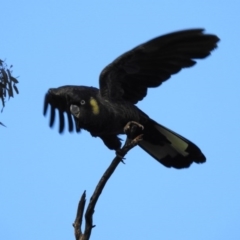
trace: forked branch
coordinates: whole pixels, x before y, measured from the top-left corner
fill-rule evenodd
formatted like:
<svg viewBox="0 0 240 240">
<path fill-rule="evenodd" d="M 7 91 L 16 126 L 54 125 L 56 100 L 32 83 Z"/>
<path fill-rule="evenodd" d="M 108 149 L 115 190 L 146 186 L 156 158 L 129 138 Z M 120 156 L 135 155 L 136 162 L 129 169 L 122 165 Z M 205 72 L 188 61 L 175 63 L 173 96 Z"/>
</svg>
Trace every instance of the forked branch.
<svg viewBox="0 0 240 240">
<path fill-rule="evenodd" d="M 142 140 L 142 134 L 139 134 L 139 130 L 142 131 L 142 126 L 137 123 L 133 122 L 129 122 L 124 129 L 127 135 L 127 139 L 124 145 L 121 149 L 117 151 L 116 156 L 113 160 L 110 165 L 105 172 L 97 185 L 86 210 L 85 217 L 85 228 L 83 233 L 81 229 L 84 211 L 86 199 L 86 192 L 83 193 L 79 202 L 77 212 L 76 218 L 73 224 L 75 236 L 75 240 L 89 240 L 91 234 L 92 228 L 96 226 L 93 223 L 93 216 L 95 207 L 98 199 L 102 191 L 108 180 L 111 176 L 117 167 L 120 162 L 122 162 L 125 155 Z"/>
</svg>

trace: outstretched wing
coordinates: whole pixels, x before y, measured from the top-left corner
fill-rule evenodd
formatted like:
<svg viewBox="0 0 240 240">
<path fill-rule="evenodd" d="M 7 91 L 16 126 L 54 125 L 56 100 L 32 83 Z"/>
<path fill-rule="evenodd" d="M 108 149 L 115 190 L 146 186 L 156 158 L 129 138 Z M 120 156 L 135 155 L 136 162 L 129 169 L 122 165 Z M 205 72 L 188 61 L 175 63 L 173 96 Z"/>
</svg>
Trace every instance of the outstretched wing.
<svg viewBox="0 0 240 240">
<path fill-rule="evenodd" d="M 47 113 L 48 108 L 50 105 L 50 118 L 49 127 L 53 127 L 55 120 L 56 111 L 58 110 L 59 122 L 59 133 L 63 133 L 65 126 L 65 121 L 64 112 L 67 115 L 68 127 L 69 132 L 72 132 L 74 129 L 74 123 L 73 125 L 74 117 L 70 111 L 70 102 L 74 102 L 74 100 L 77 96 L 77 91 L 82 87 L 74 86 L 64 86 L 57 88 L 53 89 L 49 89 L 45 96 L 43 114 L 46 115 Z M 78 132 L 81 130 L 76 126 L 76 131 Z"/>
<path fill-rule="evenodd" d="M 192 59 L 202 59 L 208 56 L 213 49 L 217 47 L 216 43 L 220 40 L 217 36 L 203 33 L 204 29 L 194 29 L 190 30 L 180 31 L 158 37 L 134 48 L 119 57 L 101 71 L 99 82 L 100 86 L 100 92 L 102 97 L 107 99 L 126 100 L 131 102 L 134 104 L 143 99 L 147 94 L 147 88 L 152 87 L 158 87 L 161 83 L 170 78 L 171 75 L 179 72 L 182 68 L 191 67 L 197 62 Z"/>
</svg>

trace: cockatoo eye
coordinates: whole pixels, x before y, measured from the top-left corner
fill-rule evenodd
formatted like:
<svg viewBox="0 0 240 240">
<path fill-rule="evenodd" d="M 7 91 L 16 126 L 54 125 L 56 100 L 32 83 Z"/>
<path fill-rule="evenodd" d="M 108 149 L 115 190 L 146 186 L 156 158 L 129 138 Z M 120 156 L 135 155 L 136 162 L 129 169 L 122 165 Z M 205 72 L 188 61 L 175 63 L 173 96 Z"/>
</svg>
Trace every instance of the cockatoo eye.
<svg viewBox="0 0 240 240">
<path fill-rule="evenodd" d="M 80 103 L 82 105 L 86 104 L 85 103 L 85 100 L 81 100 Z"/>
</svg>

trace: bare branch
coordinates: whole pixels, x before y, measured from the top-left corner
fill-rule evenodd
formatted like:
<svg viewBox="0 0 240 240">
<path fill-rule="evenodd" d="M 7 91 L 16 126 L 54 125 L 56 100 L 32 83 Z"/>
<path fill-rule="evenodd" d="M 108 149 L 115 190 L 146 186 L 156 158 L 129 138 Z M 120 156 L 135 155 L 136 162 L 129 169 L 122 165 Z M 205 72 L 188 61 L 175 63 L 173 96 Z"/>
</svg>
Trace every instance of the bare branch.
<svg viewBox="0 0 240 240">
<path fill-rule="evenodd" d="M 93 216 L 95 207 L 98 199 L 102 191 L 108 180 L 111 176 L 117 167 L 119 163 L 123 161 L 124 156 L 134 147 L 142 140 L 142 134 L 138 135 L 140 127 L 142 130 L 142 126 L 134 122 L 129 122 L 124 129 L 126 131 L 127 137 L 126 141 L 124 145 L 121 149 L 116 152 L 116 156 L 113 160 L 110 165 L 105 172 L 97 185 L 88 205 L 85 215 L 85 229 L 83 234 L 81 230 L 82 220 L 86 198 L 85 200 L 86 195 L 85 190 L 79 202 L 76 218 L 73 225 L 74 229 L 75 235 L 76 240 L 89 240 L 91 234 L 92 228 L 96 226 L 93 223 Z"/>
<path fill-rule="evenodd" d="M 75 239 L 78 240 L 80 239 L 80 236 L 82 236 L 82 232 L 81 227 L 83 214 L 86 200 L 86 191 L 84 191 L 84 193 L 82 195 L 78 205 L 77 213 L 76 218 L 73 224 L 73 225 L 75 232 Z"/>
</svg>

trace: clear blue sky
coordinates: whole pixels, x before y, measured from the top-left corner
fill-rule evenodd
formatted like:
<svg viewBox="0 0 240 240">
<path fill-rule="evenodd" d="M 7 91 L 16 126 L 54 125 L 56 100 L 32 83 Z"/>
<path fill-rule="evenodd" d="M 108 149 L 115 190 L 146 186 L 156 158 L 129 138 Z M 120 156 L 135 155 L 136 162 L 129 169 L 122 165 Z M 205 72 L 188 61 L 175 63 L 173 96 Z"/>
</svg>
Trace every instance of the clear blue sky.
<svg viewBox="0 0 240 240">
<path fill-rule="evenodd" d="M 203 27 L 209 33 L 217 34 L 220 38 L 219 48 L 207 59 L 200 61 L 193 68 L 185 69 L 158 88 L 150 90 L 148 96 L 137 105 L 154 119 L 160 123 L 190 139 L 199 146 L 207 157 L 207 163 L 200 165 L 193 164 L 188 170 L 167 169 L 137 147 L 127 155 L 126 165 L 121 164 L 108 183 L 102 194 L 95 210 L 94 222 L 97 226 L 93 230 L 91 240 L 130 239 L 198 240 L 207 239 L 211 240 L 240 239 L 240 107 L 240 82 L 239 69 L 240 49 L 239 45 L 240 33 L 240 2 L 236 0 L 154 1 L 84 1 L 28 1 L 16 1 L 8 0 L 1 3 L 1 21 L 0 58 L 13 65 L 13 76 L 19 76 L 19 95 L 9 101 L 0 117 L 0 121 L 7 125 L 7 128 L 0 127 L 1 147 L 0 174 L 0 239 L 42 240 L 53 239 L 74 239 L 72 225 L 80 195 L 86 189 L 88 200 L 101 175 L 114 157 L 114 152 L 107 149 L 99 139 L 93 139 L 87 131 L 80 134 L 58 134 L 58 125 L 52 129 L 48 128 L 49 116 L 45 118 L 42 114 L 44 96 L 48 88 L 71 84 L 80 85 L 98 86 L 98 77 L 103 68 L 122 53 L 152 38 L 172 31 L 190 28 Z"/>
</svg>

